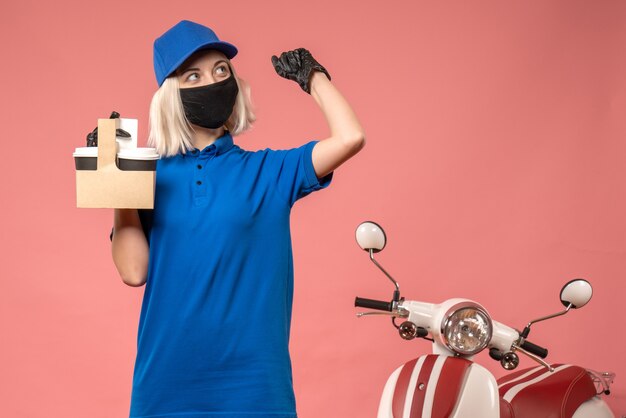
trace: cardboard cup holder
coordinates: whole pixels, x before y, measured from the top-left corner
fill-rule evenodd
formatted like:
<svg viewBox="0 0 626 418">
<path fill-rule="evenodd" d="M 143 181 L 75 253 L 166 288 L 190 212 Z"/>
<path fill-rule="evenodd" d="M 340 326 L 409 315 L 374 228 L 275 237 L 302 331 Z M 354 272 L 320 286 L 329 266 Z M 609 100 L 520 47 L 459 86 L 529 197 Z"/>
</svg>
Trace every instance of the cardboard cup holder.
<svg viewBox="0 0 626 418">
<path fill-rule="evenodd" d="M 154 196 L 156 177 L 156 163 L 159 157 L 154 148 L 136 148 L 137 128 L 136 120 L 130 119 L 98 119 L 98 147 L 88 147 L 76 148 L 74 155 L 76 172 L 77 208 L 133 208 L 152 209 L 154 205 Z M 122 128 L 131 132 L 132 141 L 122 139 L 118 145 L 115 132 L 120 125 L 128 124 Z"/>
</svg>

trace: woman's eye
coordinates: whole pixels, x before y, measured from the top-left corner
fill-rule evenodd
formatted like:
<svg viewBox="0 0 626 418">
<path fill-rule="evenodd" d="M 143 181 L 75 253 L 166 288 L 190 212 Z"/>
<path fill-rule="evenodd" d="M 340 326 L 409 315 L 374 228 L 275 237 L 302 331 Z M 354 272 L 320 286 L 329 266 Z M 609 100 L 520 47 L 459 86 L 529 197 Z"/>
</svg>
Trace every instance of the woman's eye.
<svg viewBox="0 0 626 418">
<path fill-rule="evenodd" d="M 199 78 L 197 73 L 193 73 L 191 74 L 187 77 L 187 81 L 195 81 Z"/>
<path fill-rule="evenodd" d="M 228 69 L 227 67 L 222 65 L 216 68 L 216 72 L 221 75 L 226 74 L 228 73 Z"/>
</svg>

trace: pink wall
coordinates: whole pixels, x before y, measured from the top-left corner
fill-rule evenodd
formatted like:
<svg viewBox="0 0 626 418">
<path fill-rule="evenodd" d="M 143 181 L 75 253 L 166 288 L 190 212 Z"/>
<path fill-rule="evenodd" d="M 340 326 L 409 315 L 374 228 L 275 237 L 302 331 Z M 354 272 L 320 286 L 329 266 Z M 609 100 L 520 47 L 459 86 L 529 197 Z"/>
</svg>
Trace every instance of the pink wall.
<svg viewBox="0 0 626 418">
<path fill-rule="evenodd" d="M 274 73 L 269 56 L 297 47 L 306 46 L 331 73 L 336 84 L 353 105 L 367 132 L 368 144 L 361 154 L 337 172 L 333 186 L 296 204 L 292 219 L 296 270 L 296 288 L 292 348 L 299 414 L 302 418 L 375 416 L 379 395 L 388 374 L 402 362 L 429 350 L 427 342 L 402 342 L 386 319 L 355 319 L 353 296 L 387 298 L 392 289 L 357 247 L 352 234 L 360 220 L 378 220 L 388 231 L 389 245 L 379 259 L 400 282 L 406 298 L 437 302 L 459 295 L 481 301 L 498 321 L 521 328 L 528 320 L 559 309 L 558 292 L 565 281 L 581 275 L 594 284 L 594 299 L 582 310 L 536 327 L 533 340 L 550 348 L 552 362 L 572 362 L 599 370 L 612 369 L 618 373 L 611 401 L 616 413 L 626 414 L 626 372 L 621 305 L 625 294 L 626 257 L 626 141 L 626 3 L 620 1 L 468 2 L 446 5 L 434 1 L 370 3 L 355 1 L 286 2 L 124 1 L 91 2 L 62 0 L 55 2 L 9 2 L 0 15 L 3 161 L 0 165 L 3 240 L 0 276 L 0 417 L 127 417 L 139 311 L 143 290 L 125 286 L 115 273 L 108 238 L 113 211 L 76 209 L 72 152 L 97 121 L 114 109 L 140 120 L 140 143 L 145 141 L 148 104 L 155 88 L 151 46 L 153 38 L 184 17 L 207 24 L 241 49 L 233 64 L 251 86 L 259 117 L 254 131 L 235 139 L 248 149 L 293 147 L 329 133 L 313 99 Z M 478 359 L 500 376 L 499 366 L 482 354 Z"/>
</svg>

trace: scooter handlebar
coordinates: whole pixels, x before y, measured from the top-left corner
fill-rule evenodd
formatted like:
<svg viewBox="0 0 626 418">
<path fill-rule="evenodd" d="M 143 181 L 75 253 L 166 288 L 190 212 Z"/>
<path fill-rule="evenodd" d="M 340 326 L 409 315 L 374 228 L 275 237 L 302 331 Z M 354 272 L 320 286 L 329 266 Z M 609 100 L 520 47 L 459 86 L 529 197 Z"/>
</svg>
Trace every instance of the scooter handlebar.
<svg viewBox="0 0 626 418">
<path fill-rule="evenodd" d="M 359 307 L 392 312 L 392 303 L 383 301 L 368 299 L 364 298 L 356 297 L 355 302 L 355 307 Z"/>
<path fill-rule="evenodd" d="M 520 349 L 521 348 L 544 359 L 548 356 L 548 349 L 539 346 L 533 343 L 526 340 L 520 345 Z"/>
</svg>

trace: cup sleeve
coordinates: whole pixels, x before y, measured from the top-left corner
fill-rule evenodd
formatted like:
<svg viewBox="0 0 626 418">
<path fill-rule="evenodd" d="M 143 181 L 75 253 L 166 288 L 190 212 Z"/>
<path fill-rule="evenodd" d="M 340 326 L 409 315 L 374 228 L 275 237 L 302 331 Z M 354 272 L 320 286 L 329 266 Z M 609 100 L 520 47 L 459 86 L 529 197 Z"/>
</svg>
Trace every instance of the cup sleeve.
<svg viewBox="0 0 626 418">
<path fill-rule="evenodd" d="M 322 178 L 318 178 L 315 172 L 312 159 L 312 151 L 318 141 L 313 141 L 296 148 L 285 150 L 268 150 L 271 154 L 269 160 L 271 168 L 276 174 L 276 179 L 278 190 L 285 196 L 291 207 L 298 200 L 317 190 L 323 189 L 329 186 L 332 180 L 333 176 L 332 172 Z"/>
<path fill-rule="evenodd" d="M 138 209 L 138 213 L 144 234 L 148 243 L 150 243 L 150 234 L 152 227 L 153 213 L 153 209 Z M 114 227 L 112 227 L 110 235 L 111 242 L 114 234 Z"/>
</svg>

